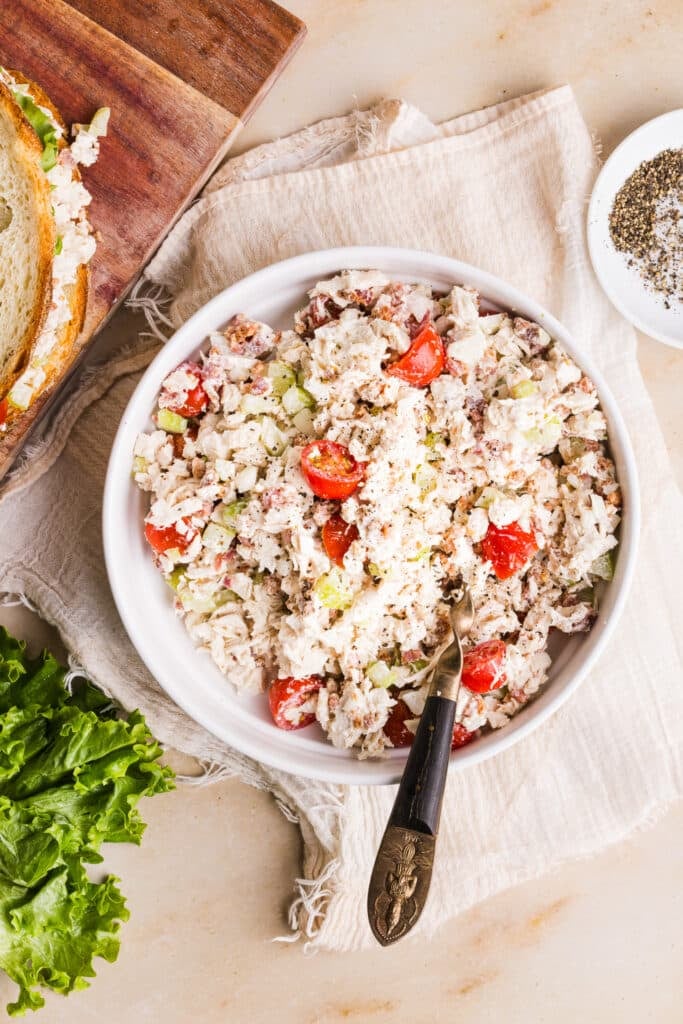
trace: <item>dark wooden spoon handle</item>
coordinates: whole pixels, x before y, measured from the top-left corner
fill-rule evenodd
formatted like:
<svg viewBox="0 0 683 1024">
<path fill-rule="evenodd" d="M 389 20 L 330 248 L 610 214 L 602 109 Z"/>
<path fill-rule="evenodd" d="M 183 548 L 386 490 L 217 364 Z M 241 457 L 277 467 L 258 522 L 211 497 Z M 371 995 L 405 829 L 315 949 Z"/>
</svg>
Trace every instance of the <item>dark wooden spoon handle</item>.
<svg viewBox="0 0 683 1024">
<path fill-rule="evenodd" d="M 430 886 L 438 828 L 450 756 L 456 705 L 456 700 L 430 694 L 425 704 L 389 820 L 378 851 L 370 881 L 367 906 L 370 926 L 378 942 L 385 946 L 397 941 L 411 929 L 423 910 Z"/>
<path fill-rule="evenodd" d="M 431 695 L 427 699 L 408 758 L 388 824 L 436 836 L 438 828 L 451 750 L 456 706 L 455 701 L 447 698 Z"/>
</svg>

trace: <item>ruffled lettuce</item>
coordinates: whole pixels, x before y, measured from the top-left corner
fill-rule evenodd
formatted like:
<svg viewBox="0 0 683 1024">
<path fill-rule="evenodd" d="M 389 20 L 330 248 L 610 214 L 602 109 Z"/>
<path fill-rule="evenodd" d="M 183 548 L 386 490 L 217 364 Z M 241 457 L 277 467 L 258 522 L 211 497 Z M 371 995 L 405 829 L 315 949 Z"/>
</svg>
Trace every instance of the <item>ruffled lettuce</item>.
<svg viewBox="0 0 683 1024">
<path fill-rule="evenodd" d="M 102 842 L 139 842 L 145 827 L 136 806 L 140 798 L 172 789 L 172 771 L 158 763 L 162 750 L 152 738 L 141 715 L 135 711 L 123 720 L 112 702 L 86 681 L 71 693 L 64 686 L 65 671 L 49 653 L 29 660 L 23 645 L 0 628 L 0 966 L 20 986 L 19 998 L 7 1008 L 11 1016 L 44 1005 L 40 986 L 64 993 L 87 987 L 96 955 L 113 962 L 119 951 L 119 924 L 129 916 L 115 877 L 96 882 L 89 880 L 84 865 L 100 863 Z"/>
</svg>

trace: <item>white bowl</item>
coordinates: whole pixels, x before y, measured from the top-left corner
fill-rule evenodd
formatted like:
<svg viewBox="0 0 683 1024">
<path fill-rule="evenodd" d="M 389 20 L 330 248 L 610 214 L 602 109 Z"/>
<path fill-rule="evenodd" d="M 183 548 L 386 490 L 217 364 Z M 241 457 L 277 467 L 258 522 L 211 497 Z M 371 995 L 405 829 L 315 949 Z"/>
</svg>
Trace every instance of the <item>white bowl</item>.
<svg viewBox="0 0 683 1024">
<path fill-rule="evenodd" d="M 598 279 L 608 297 L 621 314 L 640 330 L 657 340 L 674 347 L 683 348 L 683 303 L 672 301 L 670 310 L 665 308 L 663 300 L 646 287 L 637 270 L 628 266 L 625 254 L 618 252 L 611 240 L 609 229 L 609 216 L 615 196 L 621 187 L 642 162 L 652 159 L 664 149 L 683 149 L 683 109 L 678 109 L 660 116 L 645 123 L 624 139 L 607 160 L 596 181 L 588 208 L 587 227 L 588 245 L 592 263 Z"/>
<path fill-rule="evenodd" d="M 203 347 L 209 334 L 241 311 L 277 326 L 285 326 L 309 289 L 320 280 L 346 268 L 377 268 L 399 279 L 426 282 L 444 291 L 457 282 L 473 286 L 495 304 L 543 324 L 596 383 L 608 422 L 612 449 L 625 502 L 615 578 L 607 588 L 597 621 L 590 633 L 565 639 L 556 649 L 549 680 L 539 696 L 502 730 L 494 731 L 452 754 L 452 765 L 460 767 L 486 759 L 512 745 L 541 724 L 573 693 L 601 653 L 622 609 L 633 572 L 639 525 L 639 501 L 635 463 L 626 431 L 615 402 L 597 370 L 584 357 L 565 329 L 537 304 L 493 276 L 458 261 L 429 253 L 389 247 L 354 247 L 311 253 L 272 265 L 231 286 L 191 317 L 166 344 L 143 376 L 123 416 L 111 453 L 104 496 L 103 522 L 105 558 L 113 595 L 127 632 L 146 665 L 172 699 L 208 731 L 249 756 L 291 773 L 341 783 L 384 784 L 399 781 L 407 755 L 404 749 L 389 750 L 383 759 L 359 761 L 352 752 L 333 748 L 316 725 L 297 732 L 280 731 L 272 723 L 264 696 L 239 697 L 206 653 L 197 650 L 173 610 L 170 591 L 153 564 L 143 536 L 143 520 L 149 499 L 131 481 L 131 458 L 136 434 L 149 428 L 160 384 L 169 371 Z"/>
</svg>

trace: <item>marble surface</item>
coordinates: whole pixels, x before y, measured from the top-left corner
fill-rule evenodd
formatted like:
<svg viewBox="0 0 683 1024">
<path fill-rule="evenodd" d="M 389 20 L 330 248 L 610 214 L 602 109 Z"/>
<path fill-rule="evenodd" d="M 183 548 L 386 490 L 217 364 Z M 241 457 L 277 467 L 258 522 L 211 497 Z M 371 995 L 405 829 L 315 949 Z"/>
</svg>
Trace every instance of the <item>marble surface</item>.
<svg viewBox="0 0 683 1024">
<path fill-rule="evenodd" d="M 281 1024 L 431 1024 L 436 1019 L 468 1024 L 598 1022 L 677 1024 L 682 1020 L 683 806 L 678 806 L 646 832 L 588 862 L 568 865 L 552 876 L 501 895 L 451 923 L 429 945 L 411 942 L 358 955 L 304 957 L 301 947 L 270 942 L 285 930 L 284 912 L 299 865 L 299 836 L 266 796 L 232 781 L 204 789 L 184 788 L 143 806 L 149 826 L 142 848 L 109 847 L 105 866 L 122 877 L 132 914 L 122 933 L 122 951 L 117 965 L 101 963 L 90 991 L 52 998 L 38 1019 L 53 1024 L 127 1021 L 214 1024 L 277 1021 Z M 289 7 L 307 22 L 310 32 L 301 50 L 238 141 L 238 150 L 385 96 L 403 96 L 438 120 L 546 85 L 571 82 L 590 127 L 600 136 L 606 153 L 638 123 L 683 103 L 680 55 L 683 9 L 679 0 L 648 3 L 631 0 L 492 0 L 477 4 L 454 0 L 436 5 L 419 0 L 290 0 Z M 641 337 L 638 356 L 681 482 L 683 469 L 679 388 L 683 373 L 683 354 Z M 1 610 L 0 620 L 38 646 L 56 642 L 50 630 L 24 610 Z M 105 333 L 101 347 L 132 327 L 117 318 Z M 11 985 L 0 979 L 0 999 L 10 998 Z"/>
</svg>

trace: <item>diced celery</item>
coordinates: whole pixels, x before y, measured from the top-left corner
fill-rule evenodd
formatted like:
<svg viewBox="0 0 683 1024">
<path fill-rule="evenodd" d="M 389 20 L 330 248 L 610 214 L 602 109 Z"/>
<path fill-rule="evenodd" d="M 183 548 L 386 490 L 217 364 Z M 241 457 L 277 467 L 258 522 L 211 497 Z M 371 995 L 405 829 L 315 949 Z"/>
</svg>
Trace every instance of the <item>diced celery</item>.
<svg viewBox="0 0 683 1024">
<path fill-rule="evenodd" d="M 267 395 L 258 395 L 249 393 L 242 396 L 240 403 L 240 409 L 247 415 L 251 415 L 256 416 L 266 414 L 275 413 L 278 408 L 277 400 Z"/>
<path fill-rule="evenodd" d="M 140 456 L 136 456 L 133 458 L 132 469 L 132 473 L 134 477 L 137 474 L 146 472 L 148 465 L 147 460 Z"/>
<path fill-rule="evenodd" d="M 557 416 L 553 416 L 546 419 L 540 428 L 535 427 L 525 431 L 523 435 L 529 444 L 545 449 L 550 449 L 556 446 L 561 438 L 562 432 L 562 425 L 560 420 Z"/>
<path fill-rule="evenodd" d="M 430 432 L 426 435 L 424 443 L 428 450 L 428 454 L 427 457 L 430 462 L 440 460 L 442 457 L 442 453 L 437 447 L 445 442 L 445 435 L 437 432 Z"/>
<path fill-rule="evenodd" d="M 414 480 L 420 490 L 421 497 L 424 497 L 436 488 L 437 484 L 437 472 L 428 462 L 417 467 L 414 476 Z"/>
<path fill-rule="evenodd" d="M 219 553 L 226 552 L 229 548 L 236 534 L 235 530 L 221 525 L 215 522 L 210 522 L 205 528 L 202 534 L 202 540 L 205 547 L 211 550 Z"/>
<path fill-rule="evenodd" d="M 560 447 L 563 458 L 566 462 L 574 461 L 586 453 L 586 447 L 585 440 L 580 437 L 573 436 L 564 439 Z"/>
<path fill-rule="evenodd" d="M 186 587 L 183 587 L 178 590 L 178 596 L 184 609 L 188 611 L 204 614 L 208 614 L 212 612 L 216 609 L 216 603 L 214 595 L 197 595 Z"/>
<path fill-rule="evenodd" d="M 429 432 L 425 438 L 424 443 L 428 448 L 432 449 L 436 447 L 436 445 L 445 441 L 445 437 L 444 434 L 436 432 Z"/>
<path fill-rule="evenodd" d="M 157 411 L 156 421 L 159 428 L 171 433 L 182 434 L 187 428 L 188 423 L 187 419 L 167 408 L 162 408 Z"/>
<path fill-rule="evenodd" d="M 258 472 L 256 466 L 250 465 L 246 465 L 236 473 L 234 481 L 236 490 L 241 493 L 249 492 L 255 486 L 258 476 Z"/>
<path fill-rule="evenodd" d="M 312 409 L 306 408 L 301 410 L 292 417 L 292 422 L 296 429 L 307 436 L 313 437 L 315 435 L 314 420 Z"/>
<path fill-rule="evenodd" d="M 589 570 L 590 574 L 596 576 L 601 579 L 608 581 L 612 580 L 614 575 L 614 558 L 613 551 L 611 550 L 604 553 L 593 562 Z"/>
<path fill-rule="evenodd" d="M 518 381 L 518 382 L 511 386 L 510 390 L 510 394 L 513 399 L 523 399 L 535 394 L 538 390 L 538 385 L 535 381 L 528 379 Z"/>
<path fill-rule="evenodd" d="M 314 585 L 313 589 L 321 604 L 326 608 L 341 610 L 348 608 L 352 604 L 353 596 L 346 580 L 338 569 L 332 569 L 330 572 L 319 577 Z"/>
<path fill-rule="evenodd" d="M 89 133 L 97 137 L 101 137 L 107 134 L 108 125 L 110 114 L 110 107 L 102 107 L 95 112 L 89 126 Z"/>
<path fill-rule="evenodd" d="M 268 363 L 266 373 L 272 382 L 274 394 L 280 397 L 284 395 L 290 388 L 296 384 L 296 377 L 292 368 L 284 362 L 277 360 Z"/>
<path fill-rule="evenodd" d="M 483 489 L 479 497 L 475 502 L 475 506 L 487 509 L 498 499 L 504 496 L 502 492 L 496 488 L 491 486 L 486 486 Z"/>
<path fill-rule="evenodd" d="M 410 562 L 415 562 L 422 561 L 428 558 L 431 552 L 430 546 L 425 546 L 420 548 L 417 553 L 413 556 L 406 559 Z"/>
<path fill-rule="evenodd" d="M 429 663 L 426 659 L 418 659 L 409 663 L 407 666 L 411 674 L 415 674 L 421 671 L 427 667 Z"/>
<path fill-rule="evenodd" d="M 300 386 L 296 385 L 289 388 L 282 396 L 282 405 L 285 411 L 288 415 L 292 416 L 304 409 L 311 408 L 315 405 L 313 397 L 307 390 Z"/>
<path fill-rule="evenodd" d="M 269 455 L 274 456 L 280 455 L 286 449 L 288 442 L 288 438 L 277 426 L 275 422 L 270 417 L 264 416 L 261 425 L 261 439 L 265 448 Z"/>
<path fill-rule="evenodd" d="M 238 499 L 225 506 L 220 509 L 221 518 L 224 524 L 230 527 L 234 527 L 238 517 L 248 504 L 248 499 Z"/>
<path fill-rule="evenodd" d="M 182 584 L 186 576 L 185 570 L 181 567 L 177 567 L 166 577 L 166 581 L 173 591 L 177 591 Z"/>
<path fill-rule="evenodd" d="M 398 678 L 398 673 L 395 669 L 391 669 L 384 661 L 375 661 L 366 667 L 365 674 L 374 686 L 380 688 L 386 688 L 394 684 Z"/>
<path fill-rule="evenodd" d="M 381 579 L 389 577 L 392 571 L 388 568 L 383 568 L 374 562 L 368 562 L 367 567 L 368 572 L 374 579 Z"/>
</svg>

